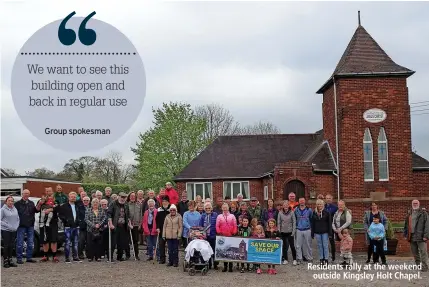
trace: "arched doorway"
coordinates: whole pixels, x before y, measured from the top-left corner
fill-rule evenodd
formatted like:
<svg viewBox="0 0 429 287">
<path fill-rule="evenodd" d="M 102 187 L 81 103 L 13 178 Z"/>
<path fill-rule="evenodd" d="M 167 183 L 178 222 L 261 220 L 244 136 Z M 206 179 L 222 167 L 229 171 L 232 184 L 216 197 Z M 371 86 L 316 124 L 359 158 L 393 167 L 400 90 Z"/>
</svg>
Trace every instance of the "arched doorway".
<svg viewBox="0 0 429 287">
<path fill-rule="evenodd" d="M 288 198 L 289 193 L 294 192 L 296 196 L 296 200 L 297 200 L 302 197 L 306 198 L 305 197 L 305 186 L 303 182 L 299 180 L 291 180 L 293 181 L 289 181 L 284 187 L 284 191 L 283 196 L 286 201 Z"/>
</svg>

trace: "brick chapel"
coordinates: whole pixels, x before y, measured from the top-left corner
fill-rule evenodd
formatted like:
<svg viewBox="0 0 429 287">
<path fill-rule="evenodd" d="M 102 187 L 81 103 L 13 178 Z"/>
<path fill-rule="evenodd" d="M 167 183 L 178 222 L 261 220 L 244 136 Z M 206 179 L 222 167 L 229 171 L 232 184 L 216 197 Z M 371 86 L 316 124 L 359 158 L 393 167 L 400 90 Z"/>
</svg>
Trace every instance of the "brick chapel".
<svg viewBox="0 0 429 287">
<path fill-rule="evenodd" d="M 414 198 L 420 199 L 422 205 L 429 209 L 429 161 L 412 152 L 411 135 L 411 122 L 407 78 L 413 75 L 414 71 L 395 63 L 360 24 L 339 61 L 333 73 L 317 92 L 322 98 L 323 129 L 311 134 L 290 134 L 231 136 L 221 136 L 212 143 L 174 178 L 179 192 L 187 191 L 188 197 L 193 199 L 196 195 L 213 198 L 229 196 L 233 199 L 241 192 L 246 200 L 255 195 L 261 203 L 272 197 L 275 200 L 285 199 L 292 190 L 299 197 L 304 197 L 314 204 L 314 200 L 318 194 L 332 194 L 335 198 L 344 200 L 353 213 L 360 214 L 374 201 L 395 221 L 403 220 L 406 211 Z"/>
</svg>

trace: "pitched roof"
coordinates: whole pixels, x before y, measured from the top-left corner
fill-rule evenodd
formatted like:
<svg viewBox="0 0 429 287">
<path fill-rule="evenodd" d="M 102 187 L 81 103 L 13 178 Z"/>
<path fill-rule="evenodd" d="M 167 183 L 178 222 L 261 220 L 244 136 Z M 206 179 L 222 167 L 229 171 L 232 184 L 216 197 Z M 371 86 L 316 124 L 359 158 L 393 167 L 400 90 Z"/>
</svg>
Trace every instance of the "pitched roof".
<svg viewBox="0 0 429 287">
<path fill-rule="evenodd" d="M 174 178 L 178 181 L 188 179 L 212 179 L 217 178 L 221 179 L 230 178 L 260 178 L 273 171 L 275 164 L 291 161 L 302 161 L 304 156 L 315 164 L 315 168 L 319 166 L 324 169 L 332 169 L 335 165 L 331 162 L 332 158 L 329 155 L 329 150 L 325 144 L 321 146 L 323 135 L 320 133 L 316 134 L 287 134 L 265 135 L 223 136 L 218 138 L 211 144 Z"/>
<path fill-rule="evenodd" d="M 413 152 L 412 155 L 412 167 L 415 169 L 428 169 L 429 171 L 429 161 Z"/>
<path fill-rule="evenodd" d="M 339 77 L 362 76 L 390 76 L 394 75 L 403 76 L 411 76 L 415 72 L 394 62 L 379 45 L 365 29 L 365 28 L 359 25 L 354 34 L 329 80 L 316 92 L 321 94 L 332 82 L 332 77 L 335 76 Z"/>
<path fill-rule="evenodd" d="M 10 176 L 5 170 L 1 168 L 0 170 L 1 172 L 1 178 L 3 178 L 10 177 Z"/>
</svg>

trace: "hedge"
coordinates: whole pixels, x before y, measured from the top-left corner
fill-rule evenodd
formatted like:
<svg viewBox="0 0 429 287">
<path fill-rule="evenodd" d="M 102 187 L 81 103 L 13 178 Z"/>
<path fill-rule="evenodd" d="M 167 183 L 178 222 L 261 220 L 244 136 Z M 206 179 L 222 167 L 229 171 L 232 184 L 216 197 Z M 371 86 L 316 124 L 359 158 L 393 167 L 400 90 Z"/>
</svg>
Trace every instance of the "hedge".
<svg viewBox="0 0 429 287">
<path fill-rule="evenodd" d="M 129 193 L 130 191 L 130 186 L 123 184 L 112 185 L 101 183 L 82 183 L 81 185 L 85 190 L 88 193 L 86 194 L 91 194 L 97 190 L 99 190 L 103 192 L 103 194 L 106 187 L 111 187 L 112 189 L 112 193 L 117 194 L 120 192 L 124 192 Z"/>
</svg>

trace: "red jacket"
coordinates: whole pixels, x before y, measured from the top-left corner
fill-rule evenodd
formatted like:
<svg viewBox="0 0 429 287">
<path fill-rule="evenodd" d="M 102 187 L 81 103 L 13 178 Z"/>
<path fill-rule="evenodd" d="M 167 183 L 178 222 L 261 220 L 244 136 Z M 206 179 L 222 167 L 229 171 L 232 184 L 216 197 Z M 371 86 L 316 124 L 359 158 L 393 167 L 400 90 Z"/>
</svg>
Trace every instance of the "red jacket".
<svg viewBox="0 0 429 287">
<path fill-rule="evenodd" d="M 237 232 L 237 223 L 236 219 L 234 215 L 230 213 L 227 215 L 222 214 L 218 215 L 216 222 L 216 232 L 218 235 L 225 236 L 232 236 L 236 234 Z"/>
<path fill-rule="evenodd" d="M 157 229 L 156 222 L 157 209 L 155 207 L 154 209 L 152 225 L 152 230 L 149 230 L 148 221 L 148 216 L 149 210 L 146 210 L 143 217 L 142 227 L 145 235 L 147 236 L 152 235 L 156 235 L 158 234 L 156 230 Z"/>
<path fill-rule="evenodd" d="M 179 199 L 178 192 L 173 188 L 169 189 L 166 189 L 165 192 L 165 196 L 166 194 L 169 198 L 169 203 L 177 205 L 179 201 Z"/>
</svg>

